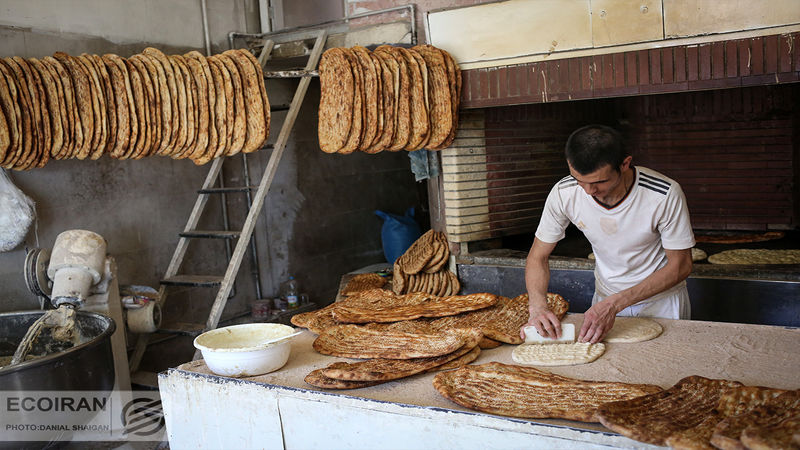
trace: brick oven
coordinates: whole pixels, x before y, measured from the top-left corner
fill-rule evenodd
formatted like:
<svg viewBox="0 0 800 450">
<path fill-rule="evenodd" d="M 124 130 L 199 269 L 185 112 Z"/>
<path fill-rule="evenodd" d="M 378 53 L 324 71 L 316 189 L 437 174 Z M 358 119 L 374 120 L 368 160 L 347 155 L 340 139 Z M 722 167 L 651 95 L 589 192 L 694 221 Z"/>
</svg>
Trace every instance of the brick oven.
<svg viewBox="0 0 800 450">
<path fill-rule="evenodd" d="M 462 254 L 469 243 L 510 242 L 521 236 L 532 239 L 547 194 L 553 183 L 568 173 L 563 156 L 564 141 L 572 130 L 589 123 L 602 123 L 620 129 L 632 151 L 634 163 L 653 168 L 677 180 L 686 192 L 694 229 L 712 232 L 794 230 L 800 221 L 798 182 L 800 156 L 800 32 L 647 49 L 475 69 L 463 70 L 462 114 L 459 135 L 453 146 L 441 153 L 443 175 L 432 199 L 444 206 L 431 220 L 444 223 L 451 241 L 461 243 Z"/>
</svg>

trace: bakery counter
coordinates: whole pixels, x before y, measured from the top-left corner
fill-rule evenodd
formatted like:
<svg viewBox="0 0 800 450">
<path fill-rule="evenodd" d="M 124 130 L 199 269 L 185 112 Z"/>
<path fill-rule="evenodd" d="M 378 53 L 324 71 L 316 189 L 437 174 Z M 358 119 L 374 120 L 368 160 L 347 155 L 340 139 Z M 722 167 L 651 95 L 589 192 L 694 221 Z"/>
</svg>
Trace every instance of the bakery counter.
<svg viewBox="0 0 800 450">
<path fill-rule="evenodd" d="M 314 334 L 306 330 L 292 342 L 292 353 L 288 363 L 280 371 L 255 377 L 236 379 L 212 375 L 202 360 L 189 362 L 159 375 L 159 385 L 171 448 L 338 448 L 551 448 L 650 447 L 609 431 L 600 424 L 545 419 L 527 420 L 483 413 L 465 408 L 442 397 L 432 386 L 433 373 L 419 375 L 367 388 L 348 390 L 323 390 L 306 384 L 303 379 L 311 371 L 345 359 L 321 355 L 312 349 Z M 543 368 L 551 372 L 580 379 L 655 384 L 666 388 L 688 375 L 736 380 L 746 384 L 788 389 L 800 389 L 800 329 L 771 326 L 657 319 L 664 329 L 662 335 L 651 341 L 632 344 L 607 344 L 605 354 L 591 364 Z M 495 361 L 512 364 L 512 344 L 483 351 L 474 365 Z M 582 314 L 570 314 L 563 321 L 579 326 L 582 321 Z"/>
</svg>

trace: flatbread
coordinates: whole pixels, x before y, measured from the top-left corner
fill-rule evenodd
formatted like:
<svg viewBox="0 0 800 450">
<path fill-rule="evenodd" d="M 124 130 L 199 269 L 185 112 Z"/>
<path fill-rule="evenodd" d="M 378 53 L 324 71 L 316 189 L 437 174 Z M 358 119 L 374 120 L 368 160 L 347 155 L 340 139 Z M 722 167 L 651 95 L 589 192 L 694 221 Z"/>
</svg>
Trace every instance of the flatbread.
<svg viewBox="0 0 800 450">
<path fill-rule="evenodd" d="M 713 264 L 735 264 L 748 265 L 771 264 L 800 264 L 800 249 L 737 249 L 735 250 L 729 250 L 714 254 L 708 257 L 708 261 Z"/>
<path fill-rule="evenodd" d="M 392 141 L 395 130 L 396 102 L 395 72 L 398 71 L 396 62 L 390 57 L 384 53 L 379 53 L 372 52 L 373 61 L 380 65 L 381 79 L 380 92 L 381 90 L 382 112 L 382 131 L 376 136 L 376 140 L 363 152 L 370 154 L 376 154 L 388 148 Z"/>
<path fill-rule="evenodd" d="M 433 241 L 434 237 L 434 230 L 428 230 L 409 247 L 397 260 L 399 267 L 407 274 L 417 274 L 425 268 L 434 255 Z"/>
<path fill-rule="evenodd" d="M 190 70 L 191 75 L 196 86 L 196 108 L 198 113 L 197 130 L 197 136 L 193 151 L 188 157 L 196 162 L 207 154 L 210 132 L 209 128 L 213 128 L 209 123 L 210 116 L 209 109 L 209 90 L 204 69 L 200 62 L 195 58 L 189 57 L 184 55 L 184 60 L 187 66 Z M 259 96 L 259 107 L 261 106 Z"/>
<path fill-rule="evenodd" d="M 424 59 L 428 69 L 428 79 L 430 102 L 429 112 L 431 129 L 429 138 L 425 148 L 434 149 L 442 145 L 449 135 L 453 124 L 452 103 L 445 59 L 440 51 L 431 45 L 420 45 L 413 47 Z"/>
<path fill-rule="evenodd" d="M 111 78 L 112 88 L 114 93 L 117 125 L 117 133 L 114 146 L 109 155 L 114 158 L 122 158 L 126 154 L 131 143 L 131 112 L 129 90 L 130 90 L 129 81 L 127 74 L 127 69 L 119 56 L 112 54 L 107 54 L 102 57 Z"/>
<path fill-rule="evenodd" d="M 605 345 L 601 343 L 594 344 L 588 343 L 576 343 L 566 344 L 523 344 L 516 347 L 512 352 L 512 358 L 514 362 L 525 365 L 544 366 L 558 366 L 579 365 L 593 362 L 603 354 L 605 350 Z"/>
<path fill-rule="evenodd" d="M 3 163 L 3 167 L 9 169 L 26 168 L 28 159 L 35 150 L 34 136 L 35 136 L 31 102 L 29 92 L 24 80 L 24 77 L 16 75 L 10 64 L 14 64 L 12 60 L 6 58 L 0 60 L 0 69 L 5 77 L 14 103 L 18 106 L 20 113 L 21 132 L 20 139 L 21 144 L 17 150 L 13 155 L 7 155 Z"/>
<path fill-rule="evenodd" d="M 630 343 L 641 342 L 653 339 L 659 336 L 663 330 L 662 326 L 658 323 L 650 319 L 634 317 L 617 317 L 612 328 L 604 338 L 604 342 L 611 343 Z"/>
<path fill-rule="evenodd" d="M 675 433 L 696 426 L 712 414 L 725 391 L 742 386 L 740 382 L 710 379 L 698 376 L 690 376 L 680 380 L 676 385 L 664 391 L 630 400 L 607 403 L 598 408 L 598 419 L 604 426 L 629 438 L 657 445 L 664 445 L 668 437 Z"/>
<path fill-rule="evenodd" d="M 441 144 L 431 149 L 440 150 L 446 148 L 451 145 L 455 137 L 458 121 L 458 109 L 460 100 L 461 86 L 461 78 L 460 69 L 450 54 L 444 50 L 439 49 L 444 59 L 447 72 L 448 82 L 450 94 L 450 102 L 452 118 L 451 127 L 447 137 Z"/>
<path fill-rule="evenodd" d="M 499 297 L 493 294 L 484 293 L 459 296 L 440 297 L 428 296 L 424 302 L 407 305 L 374 308 L 345 305 L 341 304 L 334 308 L 332 314 L 337 321 L 345 323 L 364 323 L 375 322 L 382 323 L 416 319 L 422 317 L 427 317 L 431 318 L 449 316 L 464 312 L 482 309 L 493 305 L 497 302 Z"/>
<path fill-rule="evenodd" d="M 167 156 L 173 156 L 177 150 L 176 145 L 180 136 L 181 116 L 177 82 L 173 66 L 166 55 L 158 49 L 148 47 L 143 50 L 142 54 L 150 58 L 159 73 L 159 81 L 163 108 L 169 111 L 162 111 L 162 117 L 165 129 L 169 129 L 169 140 L 165 138 L 157 152 L 158 155 Z M 170 99 L 167 107 L 166 99 Z M 166 86 L 167 93 L 164 92 Z M 165 125 L 168 121 L 169 126 Z"/>
<path fill-rule="evenodd" d="M 387 282 L 386 278 L 376 273 L 368 273 L 364 274 L 358 274 L 351 278 L 342 290 L 342 295 L 348 295 L 360 291 L 377 288 L 383 288 Z"/>
<path fill-rule="evenodd" d="M 14 169 L 19 170 L 28 170 L 34 166 L 36 158 L 41 151 L 44 138 L 41 120 L 41 111 L 37 92 L 34 84 L 25 73 L 15 59 L 8 57 L 3 59 L 15 79 L 18 89 L 19 98 L 25 102 L 27 113 L 29 119 L 30 141 L 30 145 L 27 152 L 22 154 L 17 160 L 14 165 Z"/>
<path fill-rule="evenodd" d="M 227 55 L 222 54 L 215 56 L 228 72 L 233 86 L 233 96 L 229 99 L 233 101 L 234 116 L 232 137 L 227 151 L 226 156 L 232 156 L 242 151 L 245 142 L 247 130 L 247 124 L 246 111 L 241 76 L 236 66 Z"/>
<path fill-rule="evenodd" d="M 456 369 L 464 366 L 476 360 L 480 355 L 481 351 L 481 347 L 475 346 L 467 353 L 444 364 L 426 370 L 425 373 L 434 372 L 444 371 Z"/>
<path fill-rule="evenodd" d="M 210 56 L 207 60 L 212 74 L 217 95 L 216 106 L 215 124 L 217 128 L 218 140 L 217 148 L 214 155 L 214 159 L 225 155 L 231 142 L 232 138 L 234 118 L 233 93 L 233 88 L 229 74 L 222 64 Z"/>
<path fill-rule="evenodd" d="M 407 377 L 447 363 L 468 353 L 475 348 L 482 335 L 479 329 L 461 329 L 464 334 L 465 344 L 454 352 L 439 356 L 423 358 L 405 359 L 374 359 L 342 365 L 332 368 L 323 369 L 322 373 L 327 377 L 344 380 L 359 381 L 387 381 Z"/>
<path fill-rule="evenodd" d="M 129 61 L 136 69 L 142 80 L 142 85 L 145 96 L 145 103 L 147 107 L 146 128 L 147 126 L 149 136 L 146 147 L 137 158 L 141 158 L 157 154 L 161 147 L 164 137 L 162 127 L 162 123 L 163 117 L 161 109 L 161 88 L 158 82 L 158 71 L 152 61 L 148 58 L 140 54 L 130 57 Z"/>
<path fill-rule="evenodd" d="M 321 89 L 318 126 L 318 136 L 320 148 L 327 153 L 335 153 L 344 147 L 349 138 L 354 112 L 355 82 L 354 75 L 344 49 L 340 48 L 331 48 L 324 52 L 319 63 L 319 74 Z"/>
<path fill-rule="evenodd" d="M 758 450 L 793 448 L 800 448 L 800 410 L 796 414 L 773 425 L 761 426 L 751 426 L 746 428 L 742 433 L 740 439 L 743 445 L 749 449 Z"/>
<path fill-rule="evenodd" d="M 743 413 L 725 418 L 715 426 L 710 442 L 713 446 L 726 450 L 743 448 L 740 439 L 743 431 L 750 427 L 769 427 L 794 416 L 800 412 L 800 390 L 783 392 L 776 396 L 769 396 L 760 399 L 760 404 Z"/>
<path fill-rule="evenodd" d="M 677 449 L 706 449 L 711 448 L 710 441 L 717 425 L 725 419 L 747 413 L 760 406 L 772 400 L 787 391 L 755 386 L 743 386 L 727 390 L 721 395 L 719 405 L 709 416 L 696 426 L 674 433 L 667 438 L 666 444 Z"/>
<path fill-rule="evenodd" d="M 92 102 L 92 96 L 88 76 L 85 72 L 72 56 L 62 52 L 57 52 L 52 56 L 61 63 L 66 69 L 72 81 L 74 89 L 74 96 L 76 100 L 77 108 L 80 119 L 82 129 L 83 141 L 81 147 L 77 149 L 75 156 L 79 159 L 84 159 L 90 156 L 95 140 L 94 135 L 95 131 L 94 116 Z"/>
<path fill-rule="evenodd" d="M 250 60 L 254 67 L 256 72 L 256 76 L 262 100 L 265 119 L 265 134 L 263 146 L 270 134 L 271 109 L 265 85 L 263 70 L 258 60 L 250 51 L 242 50 L 242 53 Z"/>
<path fill-rule="evenodd" d="M 176 80 L 183 83 L 186 95 L 186 140 L 181 148 L 177 158 L 182 159 L 188 158 L 193 152 L 195 147 L 197 136 L 198 109 L 196 107 L 197 86 L 191 73 L 182 55 L 170 55 L 169 57 L 176 74 Z"/>
<path fill-rule="evenodd" d="M 103 91 L 103 96 L 106 118 L 107 133 L 104 148 L 97 150 L 101 155 L 110 152 L 114 148 L 117 133 L 116 102 L 109 72 L 100 56 L 92 54 L 89 57 L 95 68 L 99 77 Z"/>
<path fill-rule="evenodd" d="M 304 379 L 305 382 L 313 386 L 325 389 L 355 389 L 373 386 L 386 382 L 384 381 L 353 381 L 333 379 L 325 376 L 322 372 L 326 369 L 330 369 L 344 366 L 346 363 L 340 362 L 338 363 L 334 363 L 324 369 L 317 369 L 308 374 Z"/>
<path fill-rule="evenodd" d="M 26 80 L 33 108 L 34 116 L 38 139 L 35 153 L 32 153 L 24 169 L 28 169 L 42 166 L 49 155 L 49 149 L 51 145 L 51 140 L 49 118 L 45 96 L 41 84 L 41 80 L 36 71 L 22 58 L 16 56 L 11 58 L 22 71 Z"/>
<path fill-rule="evenodd" d="M 64 97 L 64 104 L 66 112 L 67 127 L 67 131 L 70 140 L 69 145 L 65 145 L 59 153 L 57 159 L 64 159 L 73 158 L 78 150 L 83 146 L 83 130 L 78 111 L 78 107 L 73 84 L 72 79 L 65 67 L 57 60 L 50 56 L 45 56 L 42 61 L 54 71 L 61 84 Z"/>
<path fill-rule="evenodd" d="M 337 153 L 345 154 L 349 154 L 359 149 L 363 139 L 364 129 L 365 105 L 363 76 L 363 72 L 357 58 L 351 50 L 347 49 L 343 49 L 343 53 L 349 64 L 352 72 L 354 81 L 353 86 L 353 96 L 352 119 L 348 138 L 343 147 L 337 150 Z"/>
<path fill-rule="evenodd" d="M 102 155 L 106 146 L 108 135 L 108 119 L 106 111 L 105 93 L 104 88 L 101 82 L 99 73 L 90 55 L 84 53 L 74 59 L 81 64 L 88 77 L 94 115 L 95 133 L 91 151 L 89 158 L 93 160 L 99 159 Z"/>
<path fill-rule="evenodd" d="M 61 114 L 63 106 L 60 102 L 58 86 L 51 73 L 42 62 L 34 58 L 30 58 L 28 62 L 33 70 L 37 72 L 41 80 L 47 104 L 44 113 L 48 115 L 50 121 L 51 133 L 51 144 L 47 152 L 47 156 L 55 158 L 60 152 L 64 142 L 64 135 L 63 124 L 61 118 Z M 4 123 L 4 129 L 0 129 L 0 161 L 2 161 L 4 155 L 10 145 L 10 137 L 8 133 L 8 125 Z M 5 146 L 3 140 L 3 132 L 5 132 Z"/>
<path fill-rule="evenodd" d="M 223 53 L 228 56 L 236 65 L 242 79 L 243 92 L 246 111 L 246 122 L 247 132 L 242 151 L 245 153 L 250 153 L 260 148 L 266 139 L 267 133 L 264 109 L 264 104 L 261 98 L 261 91 L 259 87 L 259 81 L 263 84 L 263 78 L 259 80 L 254 66 L 247 57 L 243 55 L 241 50 L 229 50 Z"/>
<path fill-rule="evenodd" d="M 0 154 L 0 165 L 2 165 L 7 158 L 13 158 L 17 151 L 21 146 L 21 112 L 14 96 L 13 98 L 4 74 L 0 70 L 0 108 L 3 112 L 5 117 L 9 142 L 8 146 L 5 151 Z"/>
<path fill-rule="evenodd" d="M 314 349 L 323 354 L 351 358 L 372 358 L 403 359 L 420 358 L 438 356 L 450 353 L 463 346 L 465 342 L 463 333 L 454 330 L 432 333 L 382 332 L 355 325 L 337 325 L 323 331 L 313 343 Z"/>
<path fill-rule="evenodd" d="M 133 59 L 127 59 L 126 62 L 130 77 L 131 89 L 134 95 L 134 102 L 138 125 L 138 137 L 133 152 L 127 155 L 130 159 L 140 159 L 144 156 L 149 153 L 152 147 L 154 128 L 151 124 L 152 120 L 150 102 L 148 94 L 145 79 L 149 76 L 145 67 L 142 63 Z"/>
<path fill-rule="evenodd" d="M 490 413 L 514 417 L 563 419 L 590 422 L 596 421 L 596 410 L 603 404 L 612 401 L 632 398 L 660 391 L 659 386 L 606 382 L 584 381 L 556 375 L 537 369 L 494 362 L 480 365 L 468 365 L 455 370 L 438 374 L 434 377 L 433 385 L 441 395 L 456 403 L 468 408 Z"/>
<path fill-rule="evenodd" d="M 525 341 L 520 337 L 520 328 L 526 324 L 529 318 L 528 307 L 528 295 L 525 293 L 511 299 L 502 297 L 498 304 L 498 309 L 481 325 L 486 336 L 499 341 L 510 344 L 520 344 Z M 547 293 L 547 305 L 560 321 L 568 310 L 569 304 L 562 296 L 552 293 Z"/>
<path fill-rule="evenodd" d="M 351 50 L 361 68 L 363 82 L 365 115 L 363 118 L 363 136 L 359 145 L 359 150 L 364 150 L 371 146 L 378 132 L 378 105 L 381 100 L 378 95 L 378 87 L 379 81 L 377 71 L 369 52 L 365 47 L 355 46 Z"/>
<path fill-rule="evenodd" d="M 391 143 L 385 150 L 394 151 L 398 151 L 404 149 L 408 142 L 411 127 L 410 120 L 410 95 L 409 91 L 410 81 L 410 76 L 407 62 L 401 51 L 397 48 L 386 45 L 382 45 L 376 49 L 376 53 L 383 53 L 387 54 L 394 60 L 394 64 L 388 63 L 394 68 L 395 98 L 395 128 Z"/>
<path fill-rule="evenodd" d="M 422 71 L 427 71 L 427 67 L 424 63 L 424 59 L 417 55 L 416 58 L 412 52 L 403 48 L 398 48 L 399 51 L 405 59 L 408 68 L 409 80 L 409 101 L 410 127 L 408 143 L 404 149 L 408 151 L 414 151 L 419 149 L 424 141 L 427 137 L 430 129 L 430 125 L 425 95 L 425 84 L 427 81 L 427 72 L 425 77 L 423 77 Z M 423 66 L 421 66 L 419 60 L 422 60 Z"/>
</svg>

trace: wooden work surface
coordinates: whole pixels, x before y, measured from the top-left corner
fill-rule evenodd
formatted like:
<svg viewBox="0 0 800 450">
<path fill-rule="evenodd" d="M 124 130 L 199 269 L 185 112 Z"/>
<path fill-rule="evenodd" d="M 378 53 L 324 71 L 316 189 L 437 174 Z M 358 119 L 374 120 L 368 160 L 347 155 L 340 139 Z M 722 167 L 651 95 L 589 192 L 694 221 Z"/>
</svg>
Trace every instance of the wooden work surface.
<svg viewBox="0 0 800 450">
<path fill-rule="evenodd" d="M 548 367 L 543 370 L 579 379 L 653 384 L 668 388 L 684 377 L 691 375 L 736 380 L 745 384 L 787 389 L 800 389 L 800 329 L 769 326 L 711 322 L 656 319 L 664 328 L 664 332 L 652 341 L 630 344 L 606 344 L 606 353 L 590 365 Z M 462 411 L 470 410 L 443 398 L 433 387 L 432 382 L 435 373 L 422 374 L 367 388 L 348 390 L 323 390 L 306 384 L 302 379 L 312 370 L 321 368 L 337 361 L 354 361 L 319 354 L 311 347 L 316 335 L 307 331 L 293 339 L 290 359 L 282 369 L 269 374 L 240 379 L 244 381 L 335 394 L 330 398 L 333 403 L 339 395 L 402 404 Z M 495 361 L 512 364 L 511 353 L 515 345 L 503 345 L 497 348 L 483 351 L 473 365 Z M 226 378 L 214 376 L 201 359 L 181 365 L 178 370 L 209 375 L 212 383 L 224 383 Z M 537 420 L 531 422 L 558 425 L 593 431 L 608 431 L 600 425 L 558 420 Z M 574 323 L 578 329 L 583 319 L 583 314 L 567 314 L 564 323 Z"/>
</svg>

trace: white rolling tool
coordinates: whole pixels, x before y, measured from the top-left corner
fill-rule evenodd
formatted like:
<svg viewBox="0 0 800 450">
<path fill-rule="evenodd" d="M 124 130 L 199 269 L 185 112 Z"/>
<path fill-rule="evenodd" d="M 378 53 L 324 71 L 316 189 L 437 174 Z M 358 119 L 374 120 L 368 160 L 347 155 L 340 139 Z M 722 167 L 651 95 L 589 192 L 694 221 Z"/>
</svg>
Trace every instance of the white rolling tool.
<svg viewBox="0 0 800 450">
<path fill-rule="evenodd" d="M 534 326 L 529 326 L 524 328 L 525 338 L 525 344 L 565 344 L 574 343 L 576 340 L 574 324 L 562 323 L 561 325 L 562 333 L 560 338 L 549 338 L 541 336 Z"/>
</svg>

